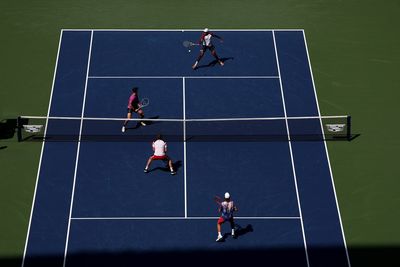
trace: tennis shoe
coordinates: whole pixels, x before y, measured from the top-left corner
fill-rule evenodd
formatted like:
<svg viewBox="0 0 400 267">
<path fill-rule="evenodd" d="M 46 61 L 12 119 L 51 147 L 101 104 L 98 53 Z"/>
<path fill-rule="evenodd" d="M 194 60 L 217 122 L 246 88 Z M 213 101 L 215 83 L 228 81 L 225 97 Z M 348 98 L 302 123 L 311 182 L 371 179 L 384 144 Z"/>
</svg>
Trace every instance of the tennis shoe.
<svg viewBox="0 0 400 267">
<path fill-rule="evenodd" d="M 171 171 L 171 175 L 175 175 L 177 173 L 175 171 Z"/>
<path fill-rule="evenodd" d="M 147 126 L 148 125 L 144 122 L 142 121 L 139 123 L 143 126 Z"/>
<path fill-rule="evenodd" d="M 192 68 L 194 71 L 197 67 L 198 63 L 196 62 L 192 67 Z"/>
<path fill-rule="evenodd" d="M 144 173 L 148 173 L 149 172 L 148 169 L 144 169 Z"/>
<path fill-rule="evenodd" d="M 221 242 L 223 238 L 223 236 L 222 235 L 218 235 L 217 240 L 216 238 L 216 242 Z"/>
<path fill-rule="evenodd" d="M 222 66 L 224 66 L 224 62 L 223 61 L 219 61 L 219 64 Z"/>
<path fill-rule="evenodd" d="M 126 130 L 125 127 L 126 126 L 123 126 L 121 130 L 123 134 Z"/>
</svg>

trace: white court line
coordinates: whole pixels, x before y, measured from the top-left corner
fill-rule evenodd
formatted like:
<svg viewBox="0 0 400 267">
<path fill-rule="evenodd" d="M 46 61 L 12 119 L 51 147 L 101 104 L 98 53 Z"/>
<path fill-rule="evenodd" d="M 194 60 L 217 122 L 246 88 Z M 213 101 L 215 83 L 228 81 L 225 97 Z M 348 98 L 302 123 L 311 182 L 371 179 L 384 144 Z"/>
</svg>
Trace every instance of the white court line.
<svg viewBox="0 0 400 267">
<path fill-rule="evenodd" d="M 21 266 L 23 267 L 25 263 L 25 259 L 28 245 L 29 238 L 31 226 L 33 213 L 35 204 L 37 190 L 40 173 L 43 154 L 44 151 L 45 141 L 42 144 L 42 146 L 40 156 L 39 163 L 36 180 L 31 209 L 30 216 L 27 233 L 26 237 L 25 244 Z M 61 45 L 63 33 L 61 30 L 60 34 L 58 47 L 55 66 L 53 76 L 52 86 L 50 96 L 47 115 L 49 118 L 51 106 L 53 93 L 55 85 L 56 73 L 57 73 L 58 63 Z M 46 136 L 47 131 L 48 119 L 46 119 L 46 124 L 44 132 L 44 136 Z"/>
<path fill-rule="evenodd" d="M 346 254 L 348 266 L 350 267 L 351 266 L 350 259 L 349 255 L 343 227 L 339 205 L 336 192 L 332 169 L 331 166 L 326 140 L 324 140 L 324 144 L 329 168 L 330 175 L 335 198 L 340 225 Z M 304 30 L 303 31 L 303 37 L 307 54 L 308 62 L 312 81 L 314 92 L 318 113 L 320 116 L 320 110 L 316 89 L 311 64 L 306 38 Z M 322 129 L 323 136 L 325 136 L 323 124 L 321 119 L 320 118 L 321 131 Z"/>
<path fill-rule="evenodd" d="M 305 233 L 300 200 L 298 187 L 297 182 L 297 178 L 292 147 L 290 135 L 290 131 L 288 123 L 288 121 L 286 118 L 286 126 L 288 138 L 289 148 L 292 166 L 293 176 L 294 174 L 294 180 L 298 205 L 299 212 L 301 220 L 301 224 L 303 239 L 304 244 L 305 248 L 305 252 L 307 264 L 308 267 L 310 266 L 308 254 L 306 238 Z M 275 37 L 275 32 L 273 32 L 273 39 L 276 58 L 277 65 L 279 76 L 280 77 L 281 77 L 280 66 L 280 65 L 277 48 Z M 285 117 L 287 117 L 286 107 L 284 95 L 283 86 L 281 78 L 279 79 L 280 84 L 282 100 L 284 112 Z"/>
<path fill-rule="evenodd" d="M 184 198 L 184 209 L 185 219 L 187 216 L 187 166 L 186 168 L 187 162 L 187 156 L 186 137 L 186 98 L 185 94 L 186 90 L 185 85 L 185 77 L 182 78 L 183 98 L 183 137 L 184 143 L 183 141 L 184 151 Z"/>
<path fill-rule="evenodd" d="M 89 79 L 180 79 L 184 78 L 189 79 L 277 79 L 280 77 L 278 76 L 90 76 Z"/>
<path fill-rule="evenodd" d="M 68 225 L 66 239 L 64 256 L 63 263 L 63 267 L 65 267 L 66 263 L 68 247 L 71 222 L 72 213 L 74 200 L 75 189 L 76 181 L 78 166 L 79 159 L 80 147 L 81 142 L 78 142 L 76 157 L 75 167 L 73 181 L 72 191 L 71 196 L 70 207 Z M 81 141 L 82 132 L 83 124 L 83 120 L 85 108 L 86 98 L 87 93 L 88 77 L 90 67 L 91 57 L 93 38 L 93 32 L 92 30 L 91 34 L 89 50 L 88 54 L 87 69 L 85 85 L 84 92 L 82 107 L 81 119 L 79 135 L 79 141 Z"/>
<path fill-rule="evenodd" d="M 99 31 L 114 32 L 112 31 L 119 32 L 170 32 L 186 32 L 184 31 L 193 32 L 201 32 L 205 29 L 204 28 L 200 29 L 80 29 L 76 28 L 78 29 L 62 29 L 65 31 Z M 275 31 L 302 31 L 305 29 L 209 29 L 212 31 L 218 31 L 239 32 L 256 32 Z"/>
<path fill-rule="evenodd" d="M 190 217 L 184 216 L 186 217 L 74 217 L 70 219 L 73 220 L 216 220 L 220 217 L 215 216 L 214 218 L 213 216 L 207 217 L 208 216 L 203 217 L 199 216 L 200 217 Z M 248 219 L 249 220 L 301 220 L 301 218 L 297 216 L 237 216 L 239 217 L 234 217 L 235 219 L 240 220 Z"/>
</svg>

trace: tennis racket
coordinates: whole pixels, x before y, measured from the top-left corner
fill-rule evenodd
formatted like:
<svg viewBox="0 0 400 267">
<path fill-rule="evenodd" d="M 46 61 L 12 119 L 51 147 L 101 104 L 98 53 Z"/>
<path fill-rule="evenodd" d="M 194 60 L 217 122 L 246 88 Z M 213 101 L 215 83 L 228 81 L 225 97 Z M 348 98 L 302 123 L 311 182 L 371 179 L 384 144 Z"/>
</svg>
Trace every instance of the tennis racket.
<svg viewBox="0 0 400 267">
<path fill-rule="evenodd" d="M 189 41 L 185 40 L 187 41 L 183 41 L 183 43 L 182 43 L 184 47 L 189 48 L 190 48 L 194 46 L 199 46 L 199 44 Z"/>
<path fill-rule="evenodd" d="M 135 111 L 137 111 L 142 108 L 148 106 L 150 102 L 148 98 L 144 98 L 139 102 L 138 107 Z"/>
<path fill-rule="evenodd" d="M 214 200 L 217 204 L 219 206 L 221 206 L 222 202 L 224 201 L 221 197 L 217 196 L 216 197 L 215 195 Z"/>
<path fill-rule="evenodd" d="M 140 101 L 139 105 L 140 107 L 144 107 L 148 106 L 150 102 L 148 98 L 144 98 Z"/>
</svg>

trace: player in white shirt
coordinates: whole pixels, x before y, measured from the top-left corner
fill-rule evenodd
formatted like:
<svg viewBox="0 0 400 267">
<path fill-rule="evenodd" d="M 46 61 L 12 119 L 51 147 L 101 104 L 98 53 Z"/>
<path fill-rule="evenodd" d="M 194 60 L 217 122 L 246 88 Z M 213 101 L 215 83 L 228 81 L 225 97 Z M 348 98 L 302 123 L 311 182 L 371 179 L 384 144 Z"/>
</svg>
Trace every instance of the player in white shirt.
<svg viewBox="0 0 400 267">
<path fill-rule="evenodd" d="M 222 42 L 224 42 L 223 41 L 221 37 L 209 31 L 208 28 L 205 28 L 202 34 L 198 43 L 201 45 L 200 53 L 196 61 L 192 67 L 194 69 L 196 69 L 201 59 L 204 55 L 204 54 L 208 49 L 215 58 L 222 67 L 224 65 L 223 61 L 219 58 L 215 50 L 215 48 L 211 40 L 213 36 L 214 37 L 218 39 Z"/>
<path fill-rule="evenodd" d="M 161 135 L 157 135 L 156 139 L 152 144 L 152 146 L 154 153 L 152 156 L 150 156 L 147 162 L 144 172 L 147 173 L 149 172 L 149 167 L 153 160 L 162 160 L 168 162 L 168 165 L 170 169 L 171 175 L 175 175 L 176 173 L 173 168 L 172 160 L 170 159 L 166 153 L 167 151 L 167 143 L 163 140 Z"/>
<path fill-rule="evenodd" d="M 221 226 L 224 222 L 228 221 L 230 223 L 231 229 L 231 234 L 234 238 L 235 236 L 235 232 L 234 228 L 235 226 L 233 213 L 239 210 L 231 199 L 230 195 L 227 191 L 224 196 L 224 201 L 220 203 L 219 211 L 221 214 L 220 218 L 218 219 L 217 226 L 218 236 L 216 240 L 218 242 L 222 241 L 223 237 L 221 233 Z"/>
</svg>

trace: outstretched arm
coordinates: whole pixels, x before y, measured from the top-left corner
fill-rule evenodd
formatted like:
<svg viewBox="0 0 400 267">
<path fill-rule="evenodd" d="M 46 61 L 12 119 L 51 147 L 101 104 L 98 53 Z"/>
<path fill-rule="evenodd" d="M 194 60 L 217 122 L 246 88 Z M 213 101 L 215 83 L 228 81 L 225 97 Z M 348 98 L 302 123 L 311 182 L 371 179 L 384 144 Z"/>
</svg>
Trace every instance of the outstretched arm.
<svg viewBox="0 0 400 267">
<path fill-rule="evenodd" d="M 223 42 L 223 38 L 213 33 L 212 32 L 212 36 L 220 40 L 220 42 Z"/>
</svg>

